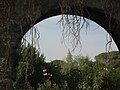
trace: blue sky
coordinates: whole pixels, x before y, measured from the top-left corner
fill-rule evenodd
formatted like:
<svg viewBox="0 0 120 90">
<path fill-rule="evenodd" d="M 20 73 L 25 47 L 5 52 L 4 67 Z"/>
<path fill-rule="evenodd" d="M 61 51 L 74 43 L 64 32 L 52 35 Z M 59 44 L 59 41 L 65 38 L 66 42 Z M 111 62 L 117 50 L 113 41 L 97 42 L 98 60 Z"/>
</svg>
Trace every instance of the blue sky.
<svg viewBox="0 0 120 90">
<path fill-rule="evenodd" d="M 39 29 L 40 33 L 40 41 L 39 39 L 40 47 L 40 52 L 45 54 L 46 58 L 48 61 L 56 59 L 64 59 L 67 54 L 68 50 L 69 49 L 73 50 L 72 49 L 70 45 L 66 45 L 68 46 L 66 48 L 65 45 L 61 43 L 62 41 L 62 30 L 57 22 L 59 21 L 60 17 L 61 16 L 57 16 L 53 17 L 46 19 L 42 21 L 37 24 L 37 28 Z M 80 48 L 78 46 L 74 52 L 71 53 L 74 55 L 82 55 L 86 56 L 86 55 L 90 57 L 92 59 L 94 59 L 94 56 L 97 55 L 102 52 L 105 52 L 105 46 L 107 42 L 106 39 L 106 31 L 95 23 L 93 22 L 89 22 L 91 23 L 86 33 L 86 30 L 82 30 L 81 33 L 81 39 L 82 47 L 80 52 Z M 112 50 L 117 50 L 117 48 L 114 42 L 112 42 Z M 96 28 L 98 29 L 95 29 Z"/>
</svg>

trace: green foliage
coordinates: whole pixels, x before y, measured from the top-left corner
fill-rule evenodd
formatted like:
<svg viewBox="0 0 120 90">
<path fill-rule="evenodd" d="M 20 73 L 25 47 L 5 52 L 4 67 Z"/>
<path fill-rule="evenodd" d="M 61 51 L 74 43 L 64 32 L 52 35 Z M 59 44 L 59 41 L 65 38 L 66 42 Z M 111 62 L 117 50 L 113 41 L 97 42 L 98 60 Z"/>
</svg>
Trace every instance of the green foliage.
<svg viewBox="0 0 120 90">
<path fill-rule="evenodd" d="M 27 89 L 30 87 L 28 86 L 33 87 L 36 89 L 38 87 L 38 83 L 44 82 L 43 81 L 43 74 L 44 62 L 45 58 L 43 54 L 41 54 L 37 51 L 36 50 L 35 48 L 28 44 L 28 46 L 27 47 L 23 46 L 19 48 L 18 49 L 20 58 L 20 62 L 18 63 L 17 72 L 16 80 L 14 84 L 16 89 L 23 89 L 21 90 L 26 89 Z"/>
<path fill-rule="evenodd" d="M 106 54 L 108 53 L 103 53 L 97 56 L 96 57 L 97 60 L 93 62 L 87 57 L 81 56 L 76 56 L 74 59 L 71 53 L 69 51 L 65 61 L 59 60 L 55 60 L 51 62 L 47 63 L 45 63 L 45 59 L 44 55 L 39 53 L 35 48 L 30 45 L 29 45 L 26 47 L 22 46 L 22 47 L 18 49 L 19 56 L 20 58 L 20 62 L 19 62 L 16 70 L 17 70 L 16 80 L 14 84 L 16 90 L 120 90 L 120 64 L 119 59 L 120 61 L 120 54 L 119 56 L 118 52 L 111 52 L 107 54 L 110 54 L 111 58 L 110 57 L 107 63 L 106 62 Z"/>
<path fill-rule="evenodd" d="M 45 81 L 43 85 L 38 84 L 40 85 L 39 86 L 37 90 L 59 90 L 58 86 L 56 84 L 52 85 L 51 81 L 49 79 Z"/>
</svg>

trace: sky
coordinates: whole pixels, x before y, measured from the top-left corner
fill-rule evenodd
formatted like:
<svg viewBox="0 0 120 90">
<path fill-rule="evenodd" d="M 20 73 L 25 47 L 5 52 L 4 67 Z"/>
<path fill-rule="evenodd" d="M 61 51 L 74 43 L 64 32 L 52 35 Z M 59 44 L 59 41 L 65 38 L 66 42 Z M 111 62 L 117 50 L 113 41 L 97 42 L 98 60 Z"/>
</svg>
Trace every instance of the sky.
<svg viewBox="0 0 120 90">
<path fill-rule="evenodd" d="M 72 50 L 71 46 L 68 44 L 66 44 L 66 47 L 62 42 L 62 29 L 59 24 L 56 23 L 60 20 L 60 17 L 62 16 L 58 15 L 60 16 L 55 16 L 44 20 L 36 24 L 37 27 L 40 33 L 40 37 L 39 41 L 40 45 L 40 52 L 45 54 L 44 55 L 46 56 L 46 60 L 49 61 L 53 60 L 58 59 L 58 60 L 65 59 L 66 56 L 68 52 L 68 49 Z M 94 57 L 99 54 L 106 51 L 106 47 L 105 46 L 107 42 L 106 40 L 106 36 L 107 34 L 105 30 L 94 22 L 90 21 L 90 23 L 89 27 L 87 31 L 85 30 L 81 30 L 81 35 L 80 39 L 82 44 L 82 47 L 77 47 L 75 51 L 74 52 L 70 52 L 74 55 L 78 55 L 89 56 L 90 58 L 90 59 L 94 60 Z M 113 52 L 114 50 L 118 50 L 113 40 L 112 44 L 112 48 Z"/>
</svg>

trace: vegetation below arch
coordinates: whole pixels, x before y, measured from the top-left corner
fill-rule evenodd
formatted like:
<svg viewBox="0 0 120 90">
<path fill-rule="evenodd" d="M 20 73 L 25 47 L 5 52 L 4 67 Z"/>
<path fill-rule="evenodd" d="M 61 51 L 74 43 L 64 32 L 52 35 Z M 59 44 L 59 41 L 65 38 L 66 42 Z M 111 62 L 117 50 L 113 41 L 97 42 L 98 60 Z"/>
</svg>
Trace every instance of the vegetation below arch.
<svg viewBox="0 0 120 90">
<path fill-rule="evenodd" d="M 106 53 L 98 54 L 100 55 L 96 56 L 96 61 L 91 61 L 88 57 L 80 56 L 72 56 L 70 52 L 67 55 L 65 60 L 55 60 L 51 62 L 45 62 L 45 58 L 44 54 L 40 54 L 34 47 L 28 44 L 28 46 L 27 47 L 23 46 L 18 49 L 18 52 L 20 60 L 16 68 L 16 79 L 14 83 L 14 88 L 15 86 L 16 90 L 107 90 L 119 90 L 120 88 L 120 60 L 119 62 L 120 55 L 116 52 L 111 52 L 107 54 L 111 54 L 108 62 L 104 61 L 105 59 Z"/>
</svg>

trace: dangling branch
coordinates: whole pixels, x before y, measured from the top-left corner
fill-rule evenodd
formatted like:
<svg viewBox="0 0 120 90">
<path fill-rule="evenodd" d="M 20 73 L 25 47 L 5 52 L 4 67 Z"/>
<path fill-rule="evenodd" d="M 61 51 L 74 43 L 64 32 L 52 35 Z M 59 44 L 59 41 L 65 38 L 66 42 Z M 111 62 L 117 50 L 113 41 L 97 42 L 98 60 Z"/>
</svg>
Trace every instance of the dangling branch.
<svg viewBox="0 0 120 90">
<path fill-rule="evenodd" d="M 83 17 L 82 17 L 75 15 L 74 16 L 73 10 L 77 12 L 78 15 L 83 15 L 83 7 L 82 3 L 83 5 L 83 0 L 81 0 L 77 3 L 79 3 L 80 10 L 76 10 L 79 9 L 73 6 L 75 5 L 71 6 L 70 1 L 71 0 L 63 1 L 65 0 L 62 0 L 60 7 L 61 8 L 62 16 L 60 20 L 58 22 L 62 27 L 62 35 L 64 43 L 65 45 L 66 43 L 65 44 L 66 38 L 68 42 L 72 44 L 73 52 L 79 45 L 80 49 L 82 47 L 81 40 L 80 41 L 81 36 L 80 34 L 81 30 L 86 28 L 86 30 L 89 25 L 89 20 Z M 65 2 L 65 5 L 64 3 Z"/>
</svg>

